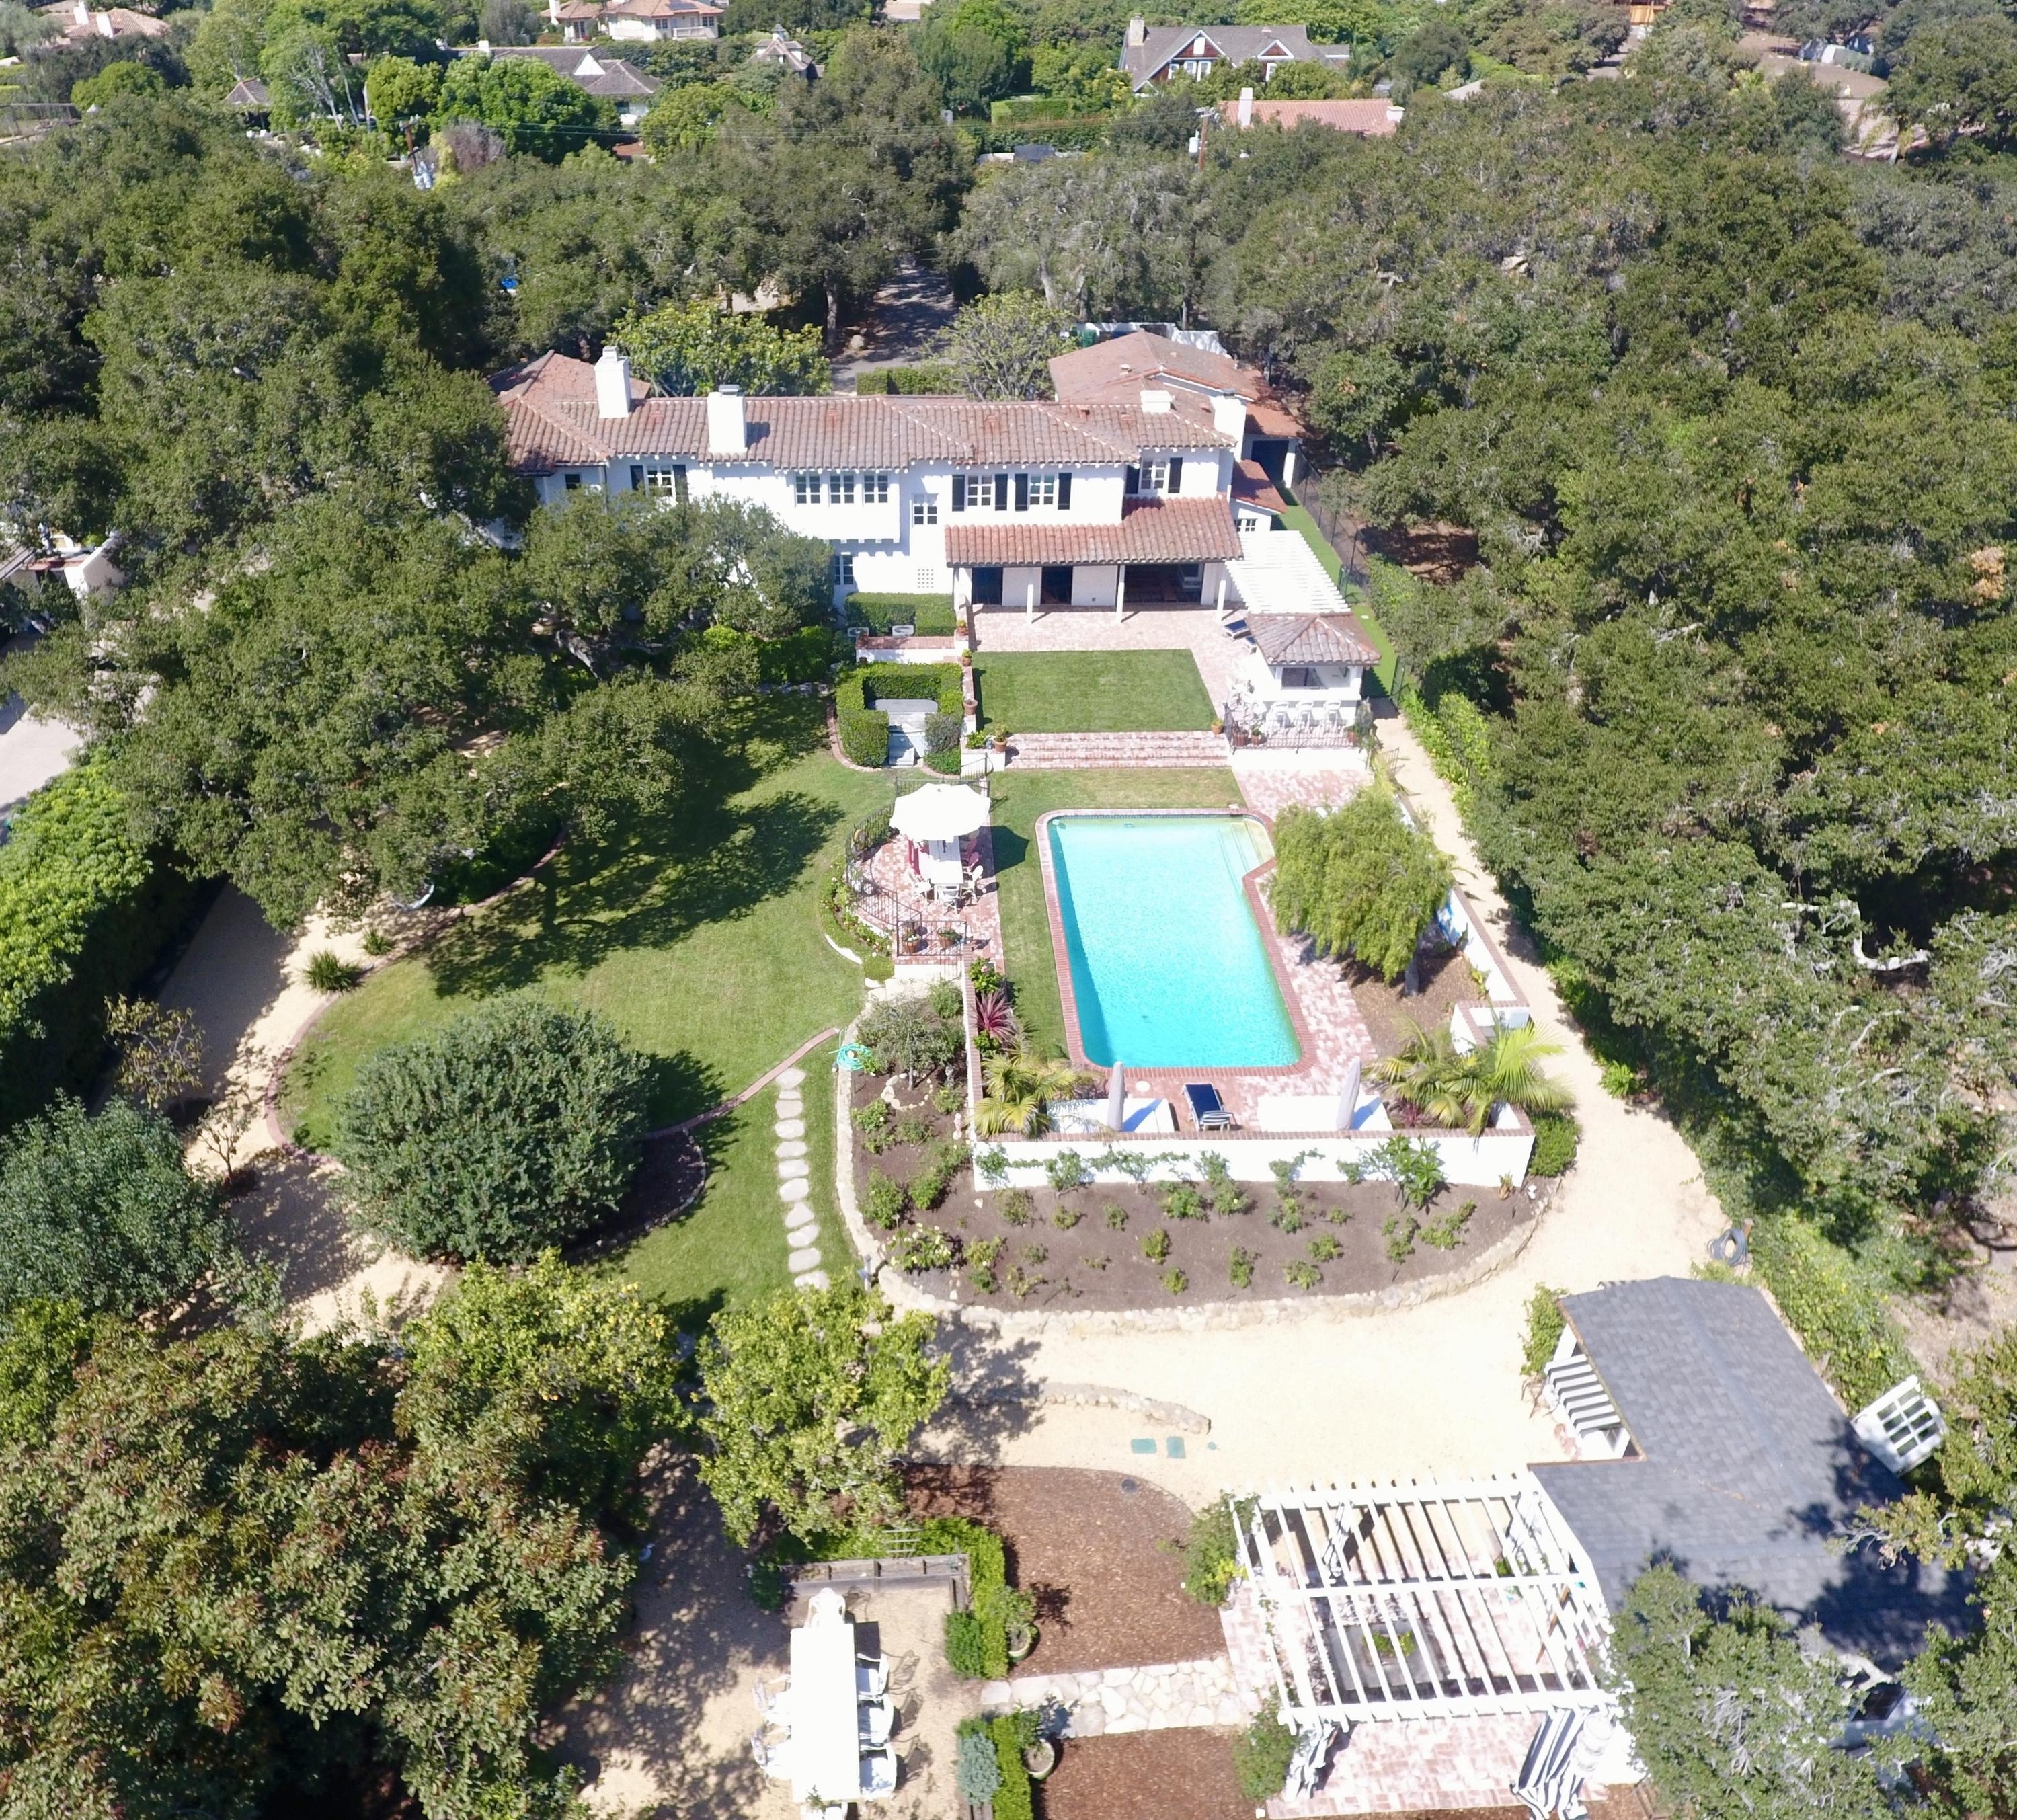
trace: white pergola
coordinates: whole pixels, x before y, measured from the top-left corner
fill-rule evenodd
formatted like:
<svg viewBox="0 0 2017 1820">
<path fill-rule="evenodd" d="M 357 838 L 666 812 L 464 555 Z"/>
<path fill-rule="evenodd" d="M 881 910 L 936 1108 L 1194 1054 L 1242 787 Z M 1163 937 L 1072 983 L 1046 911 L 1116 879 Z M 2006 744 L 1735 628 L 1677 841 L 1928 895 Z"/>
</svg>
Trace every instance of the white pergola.
<svg viewBox="0 0 2017 1820">
<path fill-rule="evenodd" d="M 1461 1482 L 1297 1488 L 1242 1502 L 1241 1551 L 1261 1611 L 1284 1717 L 1301 1730 L 1325 1719 L 1344 1723 L 1610 1708 L 1594 1667 L 1609 1631 L 1605 1607 L 1589 1565 L 1535 1479 L 1522 1472 Z"/>
</svg>

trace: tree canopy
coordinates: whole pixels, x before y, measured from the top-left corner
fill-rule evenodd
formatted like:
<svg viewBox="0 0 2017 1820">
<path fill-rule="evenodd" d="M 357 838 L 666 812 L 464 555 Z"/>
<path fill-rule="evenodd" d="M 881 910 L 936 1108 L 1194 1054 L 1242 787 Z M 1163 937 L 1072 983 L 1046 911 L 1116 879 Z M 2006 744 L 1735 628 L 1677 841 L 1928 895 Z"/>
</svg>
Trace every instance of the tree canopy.
<svg viewBox="0 0 2017 1820">
<path fill-rule="evenodd" d="M 1277 817 L 1275 831 L 1276 868 L 1269 887 L 1278 927 L 1312 936 L 1319 953 L 1352 957 L 1389 981 L 1399 979 L 1413 959 L 1420 939 L 1449 896 L 1452 876 L 1449 862 L 1430 839 L 1407 824 L 1391 794 L 1377 787 L 1361 790 L 1344 807 L 1328 814 L 1292 807 Z"/>
</svg>

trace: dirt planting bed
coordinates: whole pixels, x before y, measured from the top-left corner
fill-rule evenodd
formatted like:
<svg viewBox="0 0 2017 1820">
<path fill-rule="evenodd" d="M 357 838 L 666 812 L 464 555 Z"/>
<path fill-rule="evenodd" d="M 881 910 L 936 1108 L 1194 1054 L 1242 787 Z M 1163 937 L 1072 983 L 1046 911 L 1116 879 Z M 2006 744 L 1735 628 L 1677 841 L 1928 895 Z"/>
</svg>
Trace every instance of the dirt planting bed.
<svg viewBox="0 0 2017 1820">
<path fill-rule="evenodd" d="M 1345 978 L 1380 1056 L 1398 1055 L 1413 1038 L 1416 1027 L 1430 1031 L 1448 1028 L 1452 1009 L 1460 1005 L 1482 1006 L 1487 1002 L 1461 950 L 1445 948 L 1420 958 L 1418 973 L 1421 990 L 1413 996 L 1404 996 L 1400 982 L 1391 985 L 1355 962 L 1345 963 Z"/>
<path fill-rule="evenodd" d="M 1186 1728 L 1154 1732 L 1108 1735 L 1065 1742 L 1055 1769 L 1041 1786 L 1041 1809 L 1045 1820 L 1252 1820 L 1256 1804 L 1242 1796 L 1233 1770 L 1233 1733 Z"/>
<path fill-rule="evenodd" d="M 1065 1673 L 1190 1659 L 1223 1653 L 1226 1645 L 1218 1612 L 1184 1596 L 1182 1551 L 1192 1514 L 1182 1500 L 1139 1479 L 1117 1473 L 1067 1468 L 915 1466 L 905 1473 L 911 1508 L 918 1515 L 960 1515 L 985 1522 L 1005 1537 L 1012 1582 L 1037 1598 L 1038 1644 L 1017 1673 Z"/>
<path fill-rule="evenodd" d="M 1391 1184 L 1296 1183 L 1294 1206 L 1285 1205 L 1273 1184 L 1236 1184 L 1214 1212 L 1204 1184 L 1099 1186 L 1073 1190 L 988 1190 L 976 1195 L 957 1186 L 939 1211 L 918 1221 L 942 1229 L 958 1249 L 959 1299 L 1008 1308 L 1113 1309 L 1270 1299 L 1381 1289 L 1452 1272 L 1540 1212 L 1548 1188 L 1502 1200 L 1495 1189 L 1444 1187 L 1423 1210 L 1406 1208 Z M 918 1272 L 920 1284 L 944 1295 L 955 1280 L 952 1269 Z"/>
</svg>

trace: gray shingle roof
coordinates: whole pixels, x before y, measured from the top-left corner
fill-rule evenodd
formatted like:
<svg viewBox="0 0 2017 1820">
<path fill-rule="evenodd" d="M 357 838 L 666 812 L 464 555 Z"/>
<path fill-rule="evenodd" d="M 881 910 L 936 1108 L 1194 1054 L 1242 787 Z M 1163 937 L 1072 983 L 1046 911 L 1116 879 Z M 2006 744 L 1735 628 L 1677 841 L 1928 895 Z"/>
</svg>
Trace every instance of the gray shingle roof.
<svg viewBox="0 0 2017 1820">
<path fill-rule="evenodd" d="M 1124 46 L 1121 66 L 1138 89 L 1174 60 L 1189 55 L 1201 38 L 1205 42 L 1200 56 L 1239 63 L 1259 60 L 1308 61 L 1341 60 L 1348 53 L 1344 46 L 1312 45 L 1306 25 L 1171 26 L 1149 27 L 1141 44 Z"/>
<path fill-rule="evenodd" d="M 1828 1540 L 1860 1505 L 1888 1502 L 1902 1493 L 1900 1482 L 1854 1441 L 1845 1414 L 1760 1292 L 1746 1286 L 1663 1277 L 1564 1298 L 1567 1316 L 1644 1457 L 1537 1465 L 1534 1472 L 1592 1558 L 1607 1602 L 1615 1606 L 1654 1557 L 1668 1558 L 1697 1583 L 1719 1589 L 1745 1588 L 1797 1622 L 1817 1623 L 1831 1641 L 1890 1665 L 1916 1650 L 1929 1620 L 1967 1627 L 1963 1578 L 1904 1562 L 1886 1569 L 1867 1548 L 1846 1556 L 1830 1550 Z"/>
</svg>

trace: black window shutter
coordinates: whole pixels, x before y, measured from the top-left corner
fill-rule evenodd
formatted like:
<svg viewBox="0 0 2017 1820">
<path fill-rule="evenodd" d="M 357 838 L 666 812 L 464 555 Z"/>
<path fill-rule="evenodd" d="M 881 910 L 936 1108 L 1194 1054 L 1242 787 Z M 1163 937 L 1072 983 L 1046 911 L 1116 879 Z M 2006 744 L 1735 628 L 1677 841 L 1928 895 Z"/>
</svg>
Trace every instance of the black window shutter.
<svg viewBox="0 0 2017 1820">
<path fill-rule="evenodd" d="M 966 508 L 967 482 L 965 475 L 955 475 L 952 479 L 951 509 L 954 512 L 964 511 Z"/>
<path fill-rule="evenodd" d="M 1005 474 L 998 474 L 994 476 L 994 506 L 997 511 L 1007 511 L 1009 508 L 1008 476 Z"/>
<path fill-rule="evenodd" d="M 1167 493 L 1174 495 L 1180 493 L 1182 460 L 1181 457 L 1173 455 L 1169 458 Z"/>
<path fill-rule="evenodd" d="M 1018 473 L 1015 477 L 1015 510 L 1019 512 L 1027 512 L 1030 508 L 1030 481 L 1027 473 Z"/>
<path fill-rule="evenodd" d="M 644 470 L 641 465 L 633 465 L 630 469 L 631 491 L 641 491 L 644 483 Z"/>
<path fill-rule="evenodd" d="M 1058 508 L 1061 511 L 1070 510 L 1072 475 L 1068 471 L 1058 475 L 1056 495 Z"/>
<path fill-rule="evenodd" d="M 1125 484 L 1125 492 L 1130 497 L 1139 494 L 1141 482 L 1140 471 L 1138 467 L 1131 465 L 1126 469 Z"/>
<path fill-rule="evenodd" d="M 688 481 L 687 468 L 682 464 L 674 466 L 673 471 L 676 499 L 679 504 L 688 503 Z"/>
</svg>

